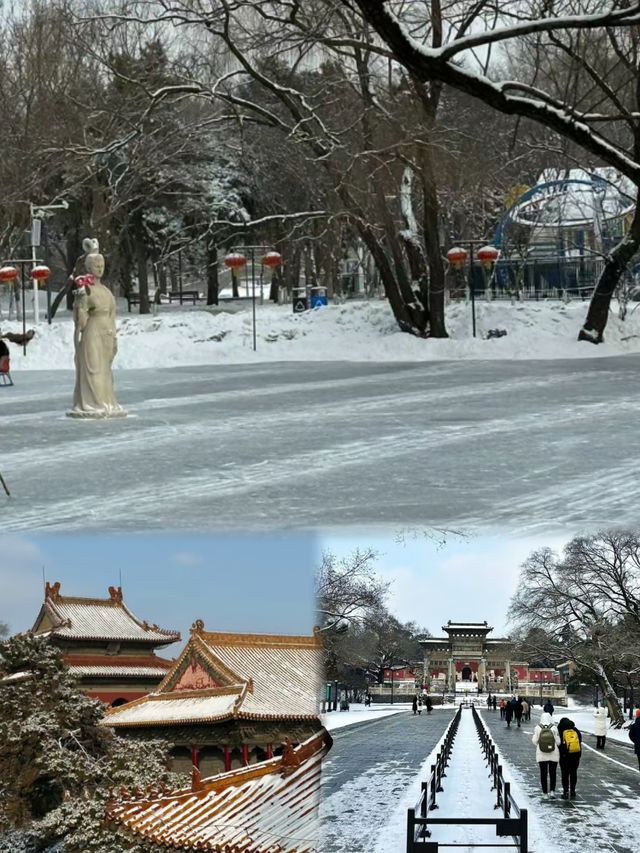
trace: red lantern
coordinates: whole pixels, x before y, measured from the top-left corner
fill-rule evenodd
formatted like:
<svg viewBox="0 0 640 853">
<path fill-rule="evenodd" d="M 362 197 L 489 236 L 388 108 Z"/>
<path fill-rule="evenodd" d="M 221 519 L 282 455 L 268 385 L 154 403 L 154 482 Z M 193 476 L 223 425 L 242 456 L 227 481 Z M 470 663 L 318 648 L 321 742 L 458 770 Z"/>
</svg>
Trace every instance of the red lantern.
<svg viewBox="0 0 640 853">
<path fill-rule="evenodd" d="M 270 268 L 274 268 L 281 265 L 282 261 L 282 257 L 279 252 L 274 251 L 266 253 L 262 259 L 262 264 Z"/>
<path fill-rule="evenodd" d="M 246 257 L 240 253 L 234 252 L 227 255 L 224 259 L 224 264 L 233 271 L 241 269 L 242 267 L 246 265 Z"/>
<path fill-rule="evenodd" d="M 44 281 L 50 276 L 51 272 L 47 266 L 43 265 L 38 265 L 32 268 L 31 275 L 32 278 L 38 281 Z"/>
<path fill-rule="evenodd" d="M 451 266 L 455 269 L 460 269 L 464 264 L 468 257 L 468 253 L 464 248 L 456 246 L 450 249 L 447 253 L 447 258 Z"/>
<path fill-rule="evenodd" d="M 0 268 L 0 281 L 7 283 L 13 282 L 17 278 L 18 274 L 17 269 L 13 266 L 4 266 Z"/>
<path fill-rule="evenodd" d="M 490 270 L 493 264 L 495 263 L 499 256 L 499 250 L 495 247 L 491 245 L 487 245 L 477 250 L 477 258 L 481 263 L 485 269 Z"/>
</svg>

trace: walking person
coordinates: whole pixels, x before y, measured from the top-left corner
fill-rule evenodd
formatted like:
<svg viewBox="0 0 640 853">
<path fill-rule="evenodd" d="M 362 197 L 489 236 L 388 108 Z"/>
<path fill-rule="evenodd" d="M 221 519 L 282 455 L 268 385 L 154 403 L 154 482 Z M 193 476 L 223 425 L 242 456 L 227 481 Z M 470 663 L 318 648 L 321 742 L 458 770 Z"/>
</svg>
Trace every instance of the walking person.
<svg viewBox="0 0 640 853">
<path fill-rule="evenodd" d="M 604 750 L 606 741 L 607 727 L 606 710 L 596 704 L 593 714 L 594 718 L 594 733 L 596 736 L 596 748 Z"/>
<path fill-rule="evenodd" d="M 514 715 L 517 723 L 517 727 L 520 728 L 523 714 L 524 710 L 522 699 L 518 696 L 515 702 L 514 707 Z"/>
<path fill-rule="evenodd" d="M 505 717 L 507 728 L 510 728 L 511 722 L 513 718 L 513 714 L 514 710 L 512 703 L 508 701 L 505 708 Z"/>
<path fill-rule="evenodd" d="M 494 693 L 492 700 L 492 705 L 493 711 L 496 711 L 497 705 L 497 700 L 495 695 Z"/>
<path fill-rule="evenodd" d="M 505 715 L 506 703 L 504 698 L 501 698 L 499 705 L 500 712 L 500 716 L 501 720 L 505 719 Z"/>
<path fill-rule="evenodd" d="M 543 711 L 540 719 L 540 723 L 536 725 L 532 737 L 532 741 L 536 747 L 536 760 L 539 766 L 541 787 L 544 798 L 555 799 L 555 795 L 557 775 L 557 767 L 560 760 L 560 736 L 550 714 Z"/>
<path fill-rule="evenodd" d="M 433 708 L 433 704 L 431 698 L 427 695 L 425 699 L 425 703 L 428 715 L 429 714 L 431 714 Z"/>
<path fill-rule="evenodd" d="M 544 705 L 543 707 L 543 711 L 552 715 L 554 714 L 554 707 L 551 701 L 551 699 L 548 699 Z"/>
<path fill-rule="evenodd" d="M 563 717 L 558 724 L 558 731 L 560 738 L 560 765 L 563 791 L 562 799 L 574 799 L 576 795 L 577 773 L 581 755 L 582 734 L 570 719 Z"/>
<path fill-rule="evenodd" d="M 629 737 L 634 745 L 634 749 L 638 762 L 638 768 L 640 772 L 640 708 L 638 708 L 635 713 L 635 719 L 629 730 Z"/>
<path fill-rule="evenodd" d="M 413 715 L 417 715 L 418 711 L 418 702 L 417 695 L 413 695 L 412 705 Z"/>
<path fill-rule="evenodd" d="M 530 708 L 529 703 L 525 700 L 527 699 L 523 699 L 522 702 L 523 715 L 522 715 L 524 720 L 527 721 L 530 719 Z"/>
</svg>

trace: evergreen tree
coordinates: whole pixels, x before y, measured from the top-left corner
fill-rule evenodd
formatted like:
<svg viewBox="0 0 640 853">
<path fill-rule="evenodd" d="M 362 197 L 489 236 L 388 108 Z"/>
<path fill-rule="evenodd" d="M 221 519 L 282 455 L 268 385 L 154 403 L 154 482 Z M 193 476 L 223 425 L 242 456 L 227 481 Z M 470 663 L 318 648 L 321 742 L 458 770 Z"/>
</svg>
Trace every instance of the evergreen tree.
<svg viewBox="0 0 640 853">
<path fill-rule="evenodd" d="M 101 725 L 103 706 L 80 691 L 72 675 L 65 666 L 61 653 L 44 638 L 20 635 L 0 644 L 0 669 L 4 674 L 0 686 L 0 849 L 28 853 L 53 849 L 66 853 L 114 853 L 146 849 L 137 842 L 121 838 L 103 824 L 104 808 L 112 788 L 133 790 L 149 786 L 176 785 L 177 781 L 167 770 L 166 743 L 123 740 Z"/>
</svg>

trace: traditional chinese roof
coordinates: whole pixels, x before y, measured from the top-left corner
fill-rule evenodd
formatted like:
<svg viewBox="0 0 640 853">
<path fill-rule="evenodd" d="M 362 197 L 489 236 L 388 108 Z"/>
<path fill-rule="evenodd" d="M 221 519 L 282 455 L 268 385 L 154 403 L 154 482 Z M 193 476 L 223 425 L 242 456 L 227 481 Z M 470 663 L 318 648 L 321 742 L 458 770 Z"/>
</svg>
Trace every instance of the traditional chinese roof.
<svg viewBox="0 0 640 853">
<path fill-rule="evenodd" d="M 175 631 L 165 630 L 137 618 L 124 604 L 121 587 L 110 587 L 108 599 L 98 599 L 64 596 L 60 595 L 60 582 L 53 584 L 46 583 L 45 600 L 32 630 L 33 634 L 47 634 L 54 637 L 74 640 L 99 640 L 111 642 L 139 642 L 157 646 L 167 645 L 180 640 L 180 634 Z"/>
<path fill-rule="evenodd" d="M 106 807 L 106 817 L 114 826 L 159 846 L 228 853 L 318 853 L 318 814 L 321 762 L 331 745 L 331 737 L 323 730 L 295 748 L 286 745 L 283 756 L 203 780 L 195 770 L 192 776 L 192 787 L 159 796 L 151 793 L 130 800 L 124 791 L 122 800 L 109 802 Z"/>
<path fill-rule="evenodd" d="M 62 656 L 69 670 L 80 678 L 106 678 L 110 679 L 147 678 L 155 679 L 156 685 L 160 683 L 172 666 L 173 661 L 157 657 L 153 654 L 139 655 L 98 655 L 66 654 Z"/>
<path fill-rule="evenodd" d="M 123 706 L 109 710 L 103 724 L 115 727 L 176 724 L 221 721 L 227 719 L 315 719 L 318 715 L 318 693 L 322 664 L 322 649 L 320 640 L 315 636 L 257 635 L 205 632 L 199 620 L 194 625 L 189 642 L 156 691 Z"/>
<path fill-rule="evenodd" d="M 486 621 L 482 623 L 475 623 L 453 622 L 449 621 L 446 626 L 442 626 L 442 630 L 448 634 L 476 636 L 480 635 L 483 636 L 489 633 L 493 630 Z"/>
</svg>

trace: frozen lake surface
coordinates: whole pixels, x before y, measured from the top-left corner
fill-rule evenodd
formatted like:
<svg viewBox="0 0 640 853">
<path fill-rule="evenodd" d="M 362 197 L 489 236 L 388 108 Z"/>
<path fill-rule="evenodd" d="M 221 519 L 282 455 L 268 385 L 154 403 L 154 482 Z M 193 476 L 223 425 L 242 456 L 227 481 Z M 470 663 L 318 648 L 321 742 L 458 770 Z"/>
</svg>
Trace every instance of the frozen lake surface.
<svg viewBox="0 0 640 853">
<path fill-rule="evenodd" d="M 0 493 L 3 531 L 31 529 L 92 530 L 272 528 L 427 525 L 477 531 L 517 526 L 518 533 L 568 526 L 576 530 L 610 524 L 636 523 L 640 484 L 636 464 L 640 448 L 639 354 L 620 357 L 552 361 L 399 363 L 294 362 L 117 371 L 117 395 L 132 417 L 104 422 L 78 421 L 64 417 L 72 396 L 73 374 L 67 370 L 19 372 L 14 388 L 0 389 L 1 470 L 11 489 L 11 499 Z"/>
</svg>

